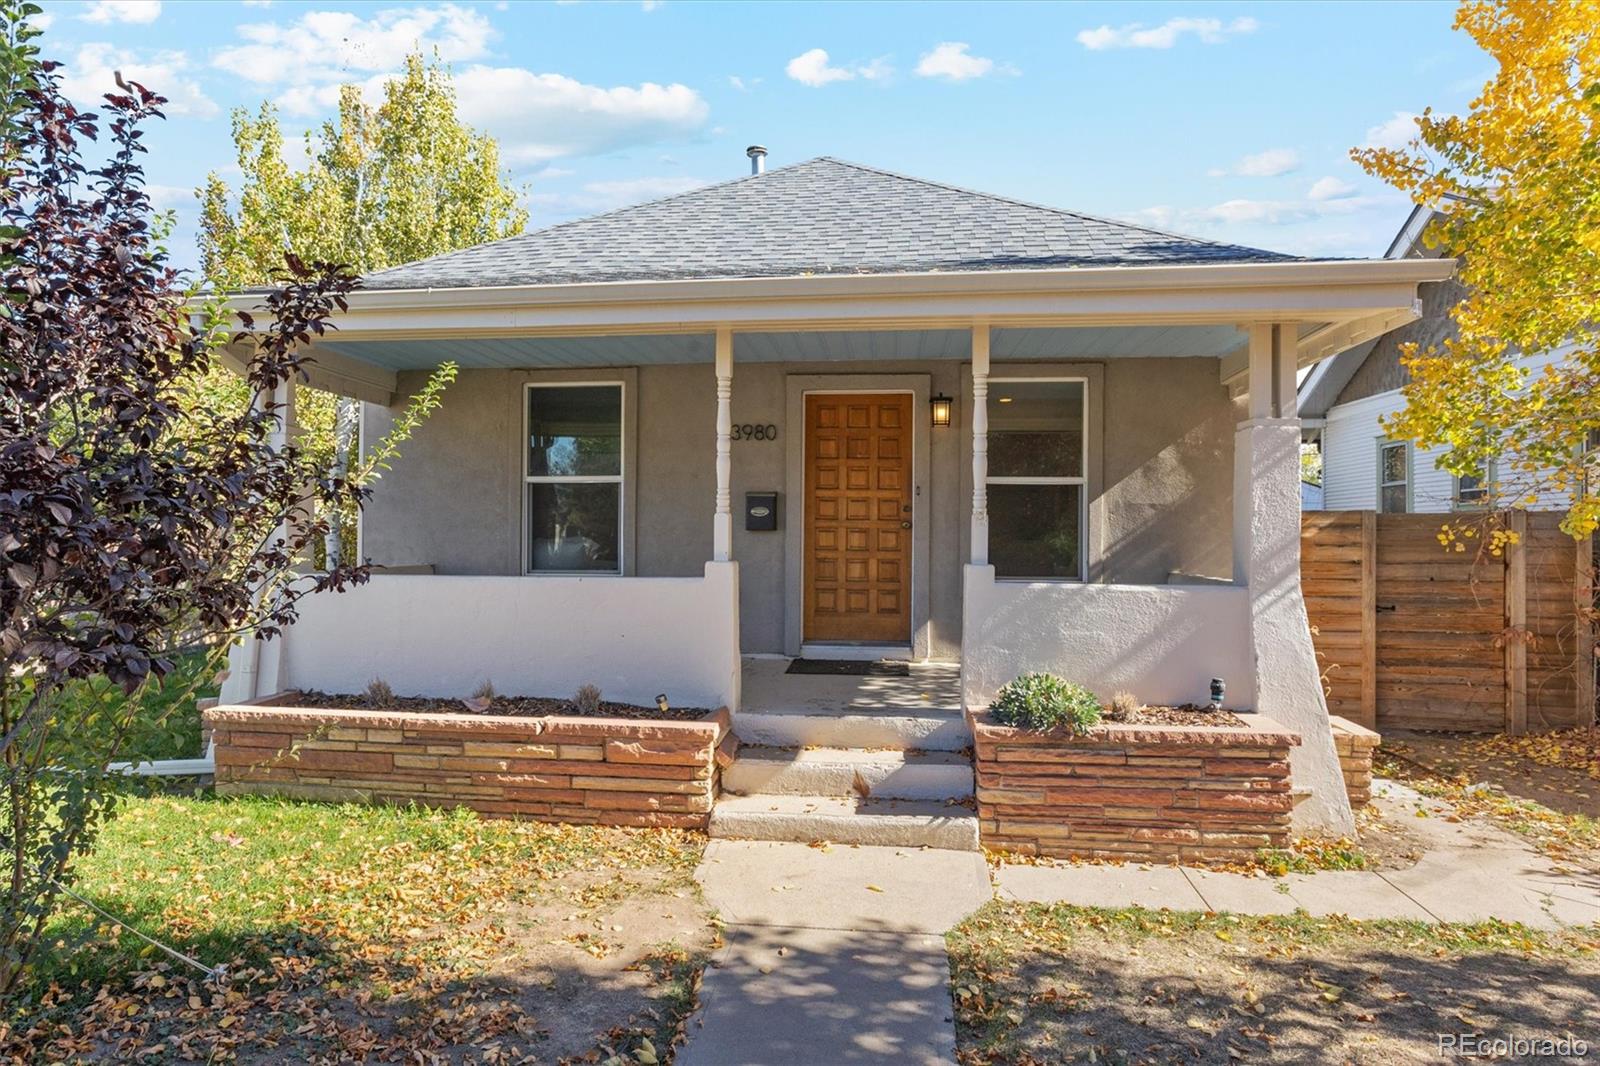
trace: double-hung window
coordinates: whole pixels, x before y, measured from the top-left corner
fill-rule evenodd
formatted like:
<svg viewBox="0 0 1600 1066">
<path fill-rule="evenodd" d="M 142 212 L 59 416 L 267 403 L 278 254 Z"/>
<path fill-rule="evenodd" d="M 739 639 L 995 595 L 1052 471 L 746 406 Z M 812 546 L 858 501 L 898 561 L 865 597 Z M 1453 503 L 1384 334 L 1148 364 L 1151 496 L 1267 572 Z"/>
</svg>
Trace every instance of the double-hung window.
<svg viewBox="0 0 1600 1066">
<path fill-rule="evenodd" d="M 622 572 L 623 468 L 623 385 L 617 383 L 531 384 L 526 389 L 525 522 L 527 533 L 526 567 L 531 572 Z"/>
<path fill-rule="evenodd" d="M 1411 461 L 1409 442 L 1380 440 L 1378 447 L 1378 510 L 1383 513 L 1407 513 L 1410 509 L 1410 481 Z"/>
<path fill-rule="evenodd" d="M 1486 506 L 1490 498 L 1490 488 L 1495 478 L 1495 466 L 1491 460 L 1486 465 L 1482 475 L 1457 475 L 1454 479 L 1454 505 L 1456 509 L 1469 510 Z"/>
<path fill-rule="evenodd" d="M 988 475 L 987 483 L 990 535 L 990 561 L 1000 578 L 1084 580 L 1085 560 L 1087 380 L 1083 379 L 989 379 Z"/>
</svg>

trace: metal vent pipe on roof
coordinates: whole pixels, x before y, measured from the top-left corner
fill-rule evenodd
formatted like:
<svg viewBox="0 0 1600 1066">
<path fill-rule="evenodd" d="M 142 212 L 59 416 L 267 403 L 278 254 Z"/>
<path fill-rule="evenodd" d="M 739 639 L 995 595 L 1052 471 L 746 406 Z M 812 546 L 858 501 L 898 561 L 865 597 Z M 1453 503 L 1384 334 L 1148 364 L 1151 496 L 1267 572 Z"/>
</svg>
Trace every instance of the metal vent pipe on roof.
<svg viewBox="0 0 1600 1066">
<path fill-rule="evenodd" d="M 762 145 L 753 145 L 748 147 L 746 153 L 751 162 L 751 176 L 763 174 L 765 170 L 765 158 L 768 150 Z"/>
</svg>

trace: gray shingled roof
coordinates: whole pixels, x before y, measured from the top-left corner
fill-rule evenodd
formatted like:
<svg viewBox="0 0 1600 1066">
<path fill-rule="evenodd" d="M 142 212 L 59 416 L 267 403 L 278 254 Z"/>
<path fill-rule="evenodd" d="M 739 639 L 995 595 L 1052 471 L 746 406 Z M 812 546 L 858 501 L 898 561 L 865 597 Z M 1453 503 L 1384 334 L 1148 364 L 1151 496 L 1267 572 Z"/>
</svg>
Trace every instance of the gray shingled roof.
<svg viewBox="0 0 1600 1066">
<path fill-rule="evenodd" d="M 366 276 L 365 286 L 380 289 L 837 274 L 1019 270 L 1091 266 L 1198 264 L 1292 261 L 1294 256 L 1189 237 L 918 179 L 828 157 L 821 158 L 388 269 Z"/>
</svg>

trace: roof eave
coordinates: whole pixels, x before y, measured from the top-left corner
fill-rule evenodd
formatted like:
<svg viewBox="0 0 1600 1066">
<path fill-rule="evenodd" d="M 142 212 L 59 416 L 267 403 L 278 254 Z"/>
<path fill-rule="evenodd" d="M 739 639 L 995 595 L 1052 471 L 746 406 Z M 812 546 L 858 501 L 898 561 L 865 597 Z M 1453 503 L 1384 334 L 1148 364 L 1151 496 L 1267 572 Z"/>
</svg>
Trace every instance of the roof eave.
<svg viewBox="0 0 1600 1066">
<path fill-rule="evenodd" d="M 1049 270 L 833 275 L 395 290 L 357 289 L 337 324 L 344 336 L 396 337 L 692 331 L 722 325 L 746 329 L 888 328 L 895 323 L 969 325 L 976 320 L 1001 325 L 1167 322 L 1330 321 L 1366 316 L 1377 310 L 1413 307 L 1416 284 L 1448 277 L 1455 267 L 1451 260 L 1347 261 L 1102 267 Z M 251 310 L 260 295 L 241 294 L 228 302 L 232 310 Z"/>
</svg>

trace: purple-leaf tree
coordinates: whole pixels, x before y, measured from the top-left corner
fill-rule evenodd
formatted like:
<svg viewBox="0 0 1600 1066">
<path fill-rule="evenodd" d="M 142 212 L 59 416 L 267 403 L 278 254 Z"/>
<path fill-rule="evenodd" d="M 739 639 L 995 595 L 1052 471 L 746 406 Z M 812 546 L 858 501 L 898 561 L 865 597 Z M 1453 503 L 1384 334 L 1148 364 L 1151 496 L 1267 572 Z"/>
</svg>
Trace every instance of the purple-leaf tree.
<svg viewBox="0 0 1600 1066">
<path fill-rule="evenodd" d="M 199 635 L 217 647 L 248 629 L 268 638 L 294 619 L 300 596 L 365 580 L 359 567 L 299 576 L 294 565 L 327 531 L 327 516 L 362 500 L 362 487 L 318 469 L 281 431 L 280 387 L 301 373 L 303 347 L 324 332 L 355 282 L 338 266 L 287 261 L 282 283 L 261 298 L 262 313 L 225 337 L 229 319 L 195 307 L 159 245 L 140 164 L 144 123 L 161 117 L 162 97 L 122 79 L 99 115 L 81 112 L 59 93 L 55 64 L 37 59 L 27 5 L 0 2 L 0 182 L 0 536 L 0 776 L 5 784 L 0 822 L 0 998 L 16 991 L 76 854 L 88 845 L 119 791 L 109 767 L 138 718 L 140 691 L 173 671 L 172 647 Z M 185 387 L 204 373 L 224 343 L 241 360 L 255 402 L 246 410 L 196 411 L 181 402 Z"/>
</svg>

